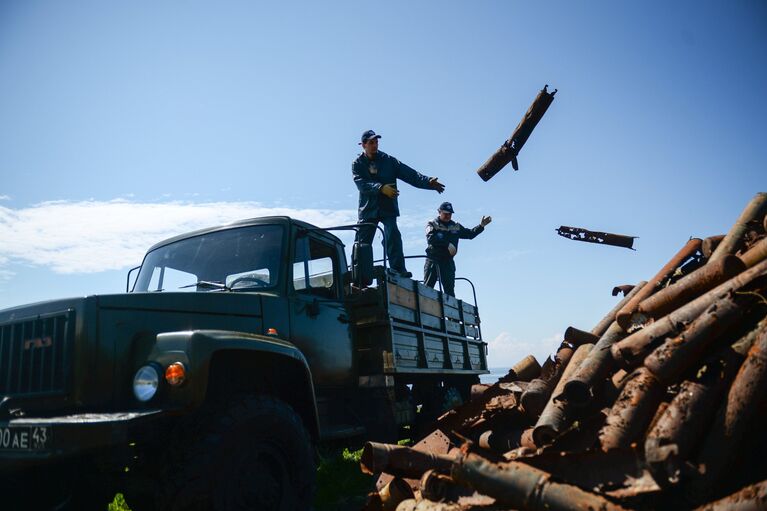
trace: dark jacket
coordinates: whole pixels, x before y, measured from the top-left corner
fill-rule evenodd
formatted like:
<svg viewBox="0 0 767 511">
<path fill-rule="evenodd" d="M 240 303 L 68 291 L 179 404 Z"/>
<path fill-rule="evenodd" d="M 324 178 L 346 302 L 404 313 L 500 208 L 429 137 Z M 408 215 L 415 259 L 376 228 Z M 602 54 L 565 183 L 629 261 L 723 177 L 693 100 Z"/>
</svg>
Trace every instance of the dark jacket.
<svg viewBox="0 0 767 511">
<path fill-rule="evenodd" d="M 355 183 L 359 191 L 359 207 L 358 211 L 359 219 L 364 220 L 385 217 L 399 216 L 399 212 L 397 198 L 391 199 L 381 193 L 380 189 L 383 184 L 396 184 L 396 180 L 399 179 L 415 187 L 425 189 L 429 188 L 429 178 L 423 175 L 391 156 L 379 150 L 373 160 L 367 157 L 364 152 L 355 159 L 352 165 L 352 171 Z"/>
<path fill-rule="evenodd" d="M 459 239 L 472 239 L 484 231 L 484 226 L 478 225 L 471 229 L 467 229 L 460 224 L 451 220 L 445 224 L 438 218 L 435 219 L 427 223 L 426 232 L 426 236 L 428 245 L 426 251 L 427 255 L 434 259 L 443 260 L 452 258 L 448 250 L 448 245 L 452 243 L 457 250 Z"/>
</svg>

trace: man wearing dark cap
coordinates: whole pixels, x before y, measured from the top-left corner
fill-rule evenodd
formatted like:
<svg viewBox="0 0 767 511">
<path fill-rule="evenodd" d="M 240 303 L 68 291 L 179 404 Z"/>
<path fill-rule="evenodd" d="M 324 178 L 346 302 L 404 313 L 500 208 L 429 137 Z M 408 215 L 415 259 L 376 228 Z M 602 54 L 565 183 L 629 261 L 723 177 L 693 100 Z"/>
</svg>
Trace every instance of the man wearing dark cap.
<svg viewBox="0 0 767 511">
<path fill-rule="evenodd" d="M 456 267 L 454 261 L 454 257 L 457 252 L 459 239 L 472 239 L 484 231 L 484 227 L 492 221 L 491 216 L 483 216 L 479 225 L 471 229 L 467 229 L 460 224 L 452 221 L 453 208 L 451 203 L 443 201 L 438 210 L 438 217 L 427 223 L 426 236 L 428 245 L 426 250 L 427 258 L 424 268 L 424 283 L 428 286 L 433 288 L 438 278 L 441 280 L 443 291 L 450 296 L 455 296 L 454 288 Z"/>
<path fill-rule="evenodd" d="M 399 194 L 396 184 L 397 178 L 417 188 L 432 189 L 441 194 L 445 188 L 436 177 L 426 177 L 388 154 L 378 150 L 378 139 L 382 137 L 369 129 L 362 134 L 360 145 L 363 147 L 363 151 L 352 164 L 352 170 L 354 181 L 359 191 L 359 202 L 358 217 L 360 223 L 383 224 L 386 238 L 386 251 L 392 271 L 402 276 L 409 277 L 413 276 L 406 269 L 401 236 L 396 219 L 399 214 L 397 198 Z M 376 229 L 372 226 L 363 226 L 358 230 L 357 239 L 360 243 L 372 243 Z"/>
</svg>

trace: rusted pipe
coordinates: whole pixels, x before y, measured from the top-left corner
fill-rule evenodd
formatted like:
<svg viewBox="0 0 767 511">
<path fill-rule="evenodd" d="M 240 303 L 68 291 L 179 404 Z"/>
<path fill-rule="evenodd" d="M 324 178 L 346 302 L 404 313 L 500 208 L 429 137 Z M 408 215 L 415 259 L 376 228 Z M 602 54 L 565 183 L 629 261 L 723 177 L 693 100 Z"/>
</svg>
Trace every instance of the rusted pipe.
<svg viewBox="0 0 767 511">
<path fill-rule="evenodd" d="M 638 306 L 632 317 L 632 323 L 637 324 L 645 323 L 649 319 L 653 319 L 661 317 L 676 309 L 686 303 L 744 271 L 747 267 L 737 256 L 727 255 L 717 261 L 709 263 L 642 301 Z"/>
<path fill-rule="evenodd" d="M 507 374 L 498 380 L 499 383 L 508 383 L 516 381 L 530 381 L 540 375 L 541 367 L 533 355 L 528 355 L 514 365 Z"/>
<path fill-rule="evenodd" d="M 705 467 L 705 472 L 692 481 L 686 489 L 688 497 L 697 502 L 705 502 L 711 494 L 719 488 L 718 484 L 724 477 L 739 454 L 754 415 L 759 412 L 761 404 L 767 396 L 767 328 L 762 328 L 739 370 L 724 402 L 720 408 L 715 421 L 702 445 L 697 461 Z"/>
<path fill-rule="evenodd" d="M 746 207 L 728 233 L 718 246 L 708 261 L 715 261 L 727 254 L 734 254 L 738 249 L 742 242 L 744 236 L 748 230 L 748 223 L 755 220 L 761 221 L 767 212 L 767 193 L 759 191 Z"/>
<path fill-rule="evenodd" d="M 615 317 L 618 311 L 622 309 L 635 295 L 641 291 L 641 289 L 648 283 L 645 281 L 640 281 L 633 289 L 620 300 L 618 304 L 614 306 L 612 310 L 606 314 L 595 327 L 591 331 L 592 334 L 601 337 L 615 320 Z"/>
<path fill-rule="evenodd" d="M 595 345 L 588 355 L 579 365 L 572 375 L 565 383 L 563 388 L 566 399 L 576 406 L 582 406 L 588 404 L 593 398 L 593 390 L 598 383 L 606 378 L 612 371 L 614 364 L 610 351 L 611 346 L 626 336 L 625 331 L 614 321 L 610 327 Z"/>
<path fill-rule="evenodd" d="M 640 302 L 652 294 L 660 284 L 664 280 L 693 255 L 700 250 L 702 240 L 695 238 L 691 238 L 661 269 L 653 278 L 649 280 L 647 285 L 628 302 L 623 307 L 616 315 L 616 320 L 621 327 L 627 331 L 631 325 L 631 316 L 636 310 Z"/>
<path fill-rule="evenodd" d="M 575 346 L 573 344 L 563 341 L 560 345 L 551 364 L 548 360 L 544 365 L 545 371 L 542 369 L 540 378 L 533 379 L 520 397 L 520 403 L 525 414 L 530 418 L 536 420 L 541 413 L 549 399 L 554 388 L 556 386 L 569 362 L 575 350 Z"/>
<path fill-rule="evenodd" d="M 478 443 L 480 447 L 497 453 L 502 454 L 514 449 L 521 445 L 522 430 L 516 429 L 511 431 L 493 430 L 488 430 L 482 433 L 479 439 Z"/>
<path fill-rule="evenodd" d="M 651 324 L 616 343 L 611 348 L 611 353 L 615 361 L 623 367 L 630 367 L 639 364 L 645 357 L 651 351 L 667 337 L 678 334 L 686 325 L 697 317 L 713 303 L 722 297 L 748 284 L 757 278 L 767 274 L 767 260 L 743 272 Z"/>
<path fill-rule="evenodd" d="M 740 258 L 748 269 L 763 260 L 767 258 L 767 237 L 760 240 L 747 251 L 740 256 Z"/>
<path fill-rule="evenodd" d="M 519 462 L 511 462 L 500 464 L 494 464 L 474 454 L 467 454 L 453 465 L 451 475 L 454 480 L 470 487 L 482 494 L 492 497 L 499 503 L 518 509 L 541 511 L 570 511 L 574 509 L 612 511 L 622 510 L 624 508 L 600 496 L 585 491 L 575 486 L 552 481 L 551 474 Z"/>
<path fill-rule="evenodd" d="M 427 470 L 420 480 L 419 487 L 422 498 L 434 501 L 457 500 L 463 489 L 452 480 L 449 475 L 443 474 L 435 470 Z"/>
<path fill-rule="evenodd" d="M 570 377 L 594 346 L 593 344 L 585 344 L 578 347 L 569 363 L 565 369 L 547 404 L 536 423 L 533 433 L 533 440 L 538 447 L 551 443 L 563 430 L 570 418 L 567 402 L 561 399 L 564 384 Z"/>
<path fill-rule="evenodd" d="M 629 377 L 621 393 L 609 412 L 604 426 L 599 434 L 599 440 L 602 450 L 606 451 L 619 448 L 628 448 L 646 429 L 653 417 L 662 398 L 664 387 L 646 368 L 642 367 L 634 371 Z"/>
<path fill-rule="evenodd" d="M 367 442 L 364 446 L 360 462 L 360 466 L 363 473 L 370 474 L 385 472 L 396 477 L 413 478 L 418 479 L 427 469 L 449 470 L 453 460 L 452 456 L 427 453 L 419 451 L 409 447 L 371 442 Z"/>
<path fill-rule="evenodd" d="M 705 353 L 707 347 L 734 322 L 742 316 L 743 307 L 736 303 L 733 297 L 726 296 L 713 304 L 702 314 L 692 322 L 686 330 L 676 337 L 668 339 L 645 358 L 644 364 L 663 384 L 668 385 L 679 381 L 687 370 L 699 361 Z"/>
<path fill-rule="evenodd" d="M 714 502 L 709 503 L 695 509 L 694 511 L 767 511 L 767 480 L 765 480 L 745 487 L 730 495 Z"/>
<path fill-rule="evenodd" d="M 616 296 L 621 293 L 622 293 L 624 297 L 627 295 L 631 292 L 635 286 L 633 285 L 618 285 L 613 288 L 612 292 L 612 296 Z"/>
<path fill-rule="evenodd" d="M 571 326 L 566 329 L 564 336 L 564 341 L 569 343 L 576 347 L 585 344 L 593 344 L 598 341 L 599 337 L 589 332 L 583 331 Z"/>
<path fill-rule="evenodd" d="M 714 252 L 719 243 L 724 239 L 725 235 L 722 234 L 708 237 L 703 240 L 701 247 L 701 251 L 703 255 L 706 259 L 710 259 L 711 256 Z"/>
</svg>

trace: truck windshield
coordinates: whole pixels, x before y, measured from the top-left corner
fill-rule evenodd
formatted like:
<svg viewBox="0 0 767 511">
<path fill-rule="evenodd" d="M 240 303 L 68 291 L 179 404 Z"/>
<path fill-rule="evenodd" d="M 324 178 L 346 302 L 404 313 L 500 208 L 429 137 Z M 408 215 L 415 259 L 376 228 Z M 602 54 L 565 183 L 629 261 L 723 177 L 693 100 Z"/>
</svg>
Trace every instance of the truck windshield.
<svg viewBox="0 0 767 511">
<path fill-rule="evenodd" d="M 213 232 L 178 241 L 155 249 L 146 255 L 137 278 L 134 292 L 184 291 L 196 292 L 260 290 L 275 287 L 278 283 L 283 239 L 283 227 L 276 225 L 260 225 Z"/>
</svg>

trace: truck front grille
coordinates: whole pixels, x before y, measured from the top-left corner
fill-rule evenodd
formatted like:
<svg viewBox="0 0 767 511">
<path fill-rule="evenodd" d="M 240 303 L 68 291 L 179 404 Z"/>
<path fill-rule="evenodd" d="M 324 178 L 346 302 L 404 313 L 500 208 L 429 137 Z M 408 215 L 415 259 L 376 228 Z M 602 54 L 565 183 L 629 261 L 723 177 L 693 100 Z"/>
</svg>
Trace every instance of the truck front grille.
<svg viewBox="0 0 767 511">
<path fill-rule="evenodd" d="M 72 359 L 72 348 L 74 336 L 74 310 L 69 310 L 64 312 L 42 315 L 29 319 L 0 325 L 0 396 L 22 396 L 56 394 L 66 391 Z"/>
</svg>

